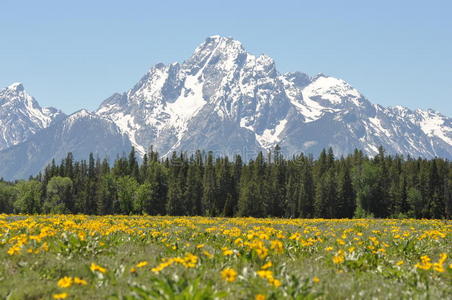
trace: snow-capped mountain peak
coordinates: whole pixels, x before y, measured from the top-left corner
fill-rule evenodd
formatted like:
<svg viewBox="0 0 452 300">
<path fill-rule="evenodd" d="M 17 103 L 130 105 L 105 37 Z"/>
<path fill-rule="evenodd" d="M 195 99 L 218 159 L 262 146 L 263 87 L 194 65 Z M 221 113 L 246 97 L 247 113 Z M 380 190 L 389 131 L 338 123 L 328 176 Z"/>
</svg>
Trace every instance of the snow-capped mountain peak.
<svg viewBox="0 0 452 300">
<path fill-rule="evenodd" d="M 253 152 L 270 149 L 278 143 L 289 154 L 302 151 L 315 153 L 330 145 L 339 154 L 346 154 L 356 148 L 364 149 L 370 155 L 375 155 L 379 145 L 383 145 L 390 152 L 431 157 L 437 155 L 452 156 L 450 136 L 450 118 L 408 110 L 402 107 L 386 108 L 371 103 L 356 89 L 344 80 L 321 74 L 312 77 L 300 72 L 279 74 L 273 59 L 266 55 L 255 55 L 248 53 L 240 42 L 228 37 L 211 36 L 198 46 L 187 61 L 168 65 L 157 64 L 130 90 L 122 95 L 116 94 L 104 101 L 96 113 L 115 122 L 122 131 L 128 135 L 133 145 L 143 154 L 150 145 L 165 155 L 175 150 L 218 149 L 224 154 L 231 154 L 244 149 Z"/>
<path fill-rule="evenodd" d="M 30 136 L 42 129 L 48 127 L 54 121 L 63 117 L 63 113 L 53 108 L 42 108 L 36 100 L 30 95 L 26 91 L 22 83 L 17 82 L 12 84 L 0 91 L 0 150 L 24 141 Z"/>
<path fill-rule="evenodd" d="M 19 82 L 16 82 L 1 90 L 0 91 L 0 99 L 3 100 L 3 103 L 15 101 L 25 101 L 32 102 L 33 98 L 25 91 L 23 84 Z"/>
<path fill-rule="evenodd" d="M 27 93 L 22 84 L 16 83 L 0 91 L 0 177 L 17 178 L 41 169 L 53 158 L 60 159 L 69 151 L 83 155 L 92 152 L 113 157 L 127 150 L 132 144 L 139 154 L 143 155 L 151 145 L 162 155 L 167 156 L 173 151 L 193 152 L 198 149 L 214 151 L 216 155 L 228 155 L 241 154 L 245 160 L 255 157 L 258 151 L 269 151 L 278 144 L 287 156 L 302 152 L 317 154 L 324 148 L 332 147 L 336 155 L 345 155 L 359 149 L 372 156 L 378 154 L 378 147 L 382 146 L 390 153 L 431 158 L 437 156 L 452 159 L 452 119 L 432 110 L 412 110 L 401 106 L 389 107 L 373 104 L 345 80 L 322 74 L 313 77 L 301 72 L 280 74 L 273 59 L 266 55 L 255 55 L 248 52 L 240 42 L 229 37 L 211 36 L 198 46 L 187 60 L 166 65 L 161 63 L 154 65 L 129 91 L 114 94 L 103 102 L 96 112 L 81 110 L 67 117 L 53 108 L 41 108 L 34 98 Z"/>
<path fill-rule="evenodd" d="M 336 106 L 344 103 L 350 101 L 357 106 L 362 105 L 360 101 L 363 97 L 360 93 L 346 82 L 344 80 L 320 74 L 313 79 L 312 83 L 303 89 L 303 95 L 313 100 L 316 99 L 320 102 L 330 104 Z"/>
<path fill-rule="evenodd" d="M 82 109 L 70 115 L 65 119 L 65 123 L 70 126 L 75 122 L 80 119 L 85 118 L 98 118 L 99 116 L 93 113 L 92 113 L 85 109 Z"/>
<path fill-rule="evenodd" d="M 66 157 L 68 152 L 72 153 L 75 159 L 79 160 L 83 159 L 87 159 L 89 154 L 92 153 L 101 159 L 113 159 L 119 155 L 130 152 L 131 144 L 127 136 L 123 134 L 113 122 L 83 109 L 63 119 L 56 121 L 50 126 L 39 131 L 31 136 L 23 142 L 12 147 L 0 151 L 0 176 L 8 180 L 28 178 L 26 177 L 36 174 L 42 170 L 54 160 L 58 161 Z"/>
<path fill-rule="evenodd" d="M 23 84 L 20 82 L 15 82 L 13 83 L 6 88 L 7 89 L 12 91 L 19 92 L 24 90 Z"/>
<path fill-rule="evenodd" d="M 206 38 L 205 42 L 200 44 L 195 50 L 193 54 L 188 61 L 201 61 L 207 57 L 211 55 L 220 54 L 225 56 L 230 55 L 234 53 L 240 53 L 245 51 L 243 45 L 238 41 L 230 37 L 225 37 L 216 35 Z"/>
<path fill-rule="evenodd" d="M 438 137 L 446 143 L 452 146 L 452 122 L 450 118 L 448 118 L 433 110 L 429 109 L 425 111 L 419 109 L 415 111 L 420 115 L 421 119 L 419 123 L 422 130 L 427 136 L 432 137 Z"/>
</svg>

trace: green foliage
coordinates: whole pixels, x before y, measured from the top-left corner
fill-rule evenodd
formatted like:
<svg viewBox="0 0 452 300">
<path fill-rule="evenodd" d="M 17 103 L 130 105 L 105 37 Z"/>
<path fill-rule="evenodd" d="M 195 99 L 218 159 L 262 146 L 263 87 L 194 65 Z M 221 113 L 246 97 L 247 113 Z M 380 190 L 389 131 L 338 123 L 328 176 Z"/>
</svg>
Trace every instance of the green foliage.
<svg viewBox="0 0 452 300">
<path fill-rule="evenodd" d="M 134 212 L 134 205 L 136 193 L 138 189 L 138 183 L 136 179 L 130 176 L 124 176 L 117 178 L 116 184 L 117 182 L 117 194 L 119 205 L 120 213 L 125 214 L 129 214 Z"/>
<path fill-rule="evenodd" d="M 359 149 L 347 157 L 336 158 L 332 149 L 323 150 L 317 159 L 301 154 L 285 159 L 278 146 L 274 151 L 267 154 L 260 153 L 246 164 L 238 154 L 232 161 L 227 157 L 215 157 L 212 152 L 206 153 L 199 151 L 190 156 L 185 153 L 173 153 L 170 158 L 160 159 L 158 153 L 152 149 L 144 156 L 141 165 L 134 148 L 127 156 L 118 157 L 111 165 L 105 158 L 102 162 L 91 153 L 88 160 L 75 161 L 71 153 L 59 165 L 53 161 L 42 173 L 28 181 L 14 183 L 0 182 L 0 212 L 35 213 L 50 212 L 96 214 L 119 214 L 180 215 L 278 217 L 301 218 L 321 217 L 328 218 L 373 217 L 380 218 L 408 216 L 418 218 L 449 218 L 452 214 L 452 162 L 437 158 L 431 160 L 404 158 L 398 155 L 387 155 L 382 147 L 374 158 L 365 157 Z"/>
<path fill-rule="evenodd" d="M 100 216 L 74 215 L 0 215 L 3 232 L 0 255 L 0 299 L 50 299 L 67 292 L 67 299 L 264 299 L 449 299 L 452 274 L 452 259 L 449 254 L 452 237 L 450 220 L 344 219 L 340 220 L 310 219 L 180 217 L 162 216 Z M 225 277 L 225 270 L 234 275 Z"/>
<path fill-rule="evenodd" d="M 13 202 L 15 202 L 16 196 L 16 190 L 14 186 L 5 182 L 0 182 L 0 212 L 9 213 L 11 213 L 13 209 Z"/>
<path fill-rule="evenodd" d="M 419 218 L 423 216 L 423 211 L 424 205 L 421 192 L 417 189 L 413 187 L 408 190 L 407 199 L 407 201 L 410 207 L 410 209 L 409 213 L 412 217 Z"/>
<path fill-rule="evenodd" d="M 137 188 L 135 196 L 133 205 L 133 209 L 134 213 L 145 213 L 151 215 L 156 215 L 156 206 L 158 203 L 157 199 L 156 186 L 155 184 L 147 182 L 144 183 Z"/>
<path fill-rule="evenodd" d="M 122 296 L 115 295 L 113 299 L 129 300 L 136 299 L 144 300 L 159 299 L 186 300 L 197 300 L 220 299 L 227 297 L 227 293 L 225 292 L 214 291 L 211 286 L 203 286 L 200 279 L 188 280 L 183 278 L 175 277 L 173 278 L 165 278 L 161 279 L 155 278 L 151 278 L 149 288 L 145 286 L 135 284 L 130 287 L 131 292 L 130 295 Z"/>
<path fill-rule="evenodd" d="M 73 184 L 71 179 L 67 177 L 56 176 L 51 178 L 51 179 L 47 185 L 47 197 L 44 203 L 43 210 L 46 213 L 68 213 L 71 205 L 72 192 Z"/>
<path fill-rule="evenodd" d="M 14 203 L 14 209 L 16 213 L 39 213 L 41 210 L 41 183 L 35 180 L 31 180 L 29 181 L 22 181 L 17 183 L 15 187 L 17 191 L 16 201 Z"/>
</svg>

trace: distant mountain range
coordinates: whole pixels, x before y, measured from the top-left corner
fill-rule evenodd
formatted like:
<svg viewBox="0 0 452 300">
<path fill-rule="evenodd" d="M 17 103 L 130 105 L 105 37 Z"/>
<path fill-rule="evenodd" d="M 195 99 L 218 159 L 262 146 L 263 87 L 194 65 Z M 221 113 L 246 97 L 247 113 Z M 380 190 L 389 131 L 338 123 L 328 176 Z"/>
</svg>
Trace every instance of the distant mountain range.
<svg viewBox="0 0 452 300">
<path fill-rule="evenodd" d="M 372 156 L 376 154 L 380 145 L 390 153 L 429 158 L 436 157 L 452 158 L 452 119 L 432 110 L 411 110 L 402 106 L 384 107 L 370 102 L 357 90 L 343 80 L 321 74 L 312 77 L 300 72 L 281 74 L 277 71 L 274 61 L 266 55 L 255 56 L 247 52 L 239 41 L 219 36 L 212 36 L 199 46 L 187 61 L 168 65 L 158 64 L 151 68 L 135 86 L 125 93 L 113 95 L 101 103 L 100 107 L 94 112 L 82 110 L 69 116 L 54 108 L 41 108 L 34 98 L 27 94 L 21 83 L 14 83 L 0 92 L 0 177 L 7 179 L 25 178 L 40 171 L 53 159 L 60 160 L 69 152 L 73 152 L 76 158 L 85 158 L 89 152 L 112 158 L 129 151 L 132 144 L 141 155 L 152 145 L 162 156 L 176 151 L 212 150 L 217 155 L 241 154 L 250 159 L 260 151 L 267 151 L 279 144 L 286 155 L 302 152 L 317 154 L 324 148 L 331 147 L 337 155 L 349 154 L 357 147 Z"/>
</svg>

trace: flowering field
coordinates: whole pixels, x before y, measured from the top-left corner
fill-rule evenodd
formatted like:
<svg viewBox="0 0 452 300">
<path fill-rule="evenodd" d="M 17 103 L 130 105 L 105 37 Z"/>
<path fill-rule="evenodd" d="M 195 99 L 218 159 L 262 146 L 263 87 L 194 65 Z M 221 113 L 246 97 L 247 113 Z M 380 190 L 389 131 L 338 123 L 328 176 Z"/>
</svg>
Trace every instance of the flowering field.
<svg viewBox="0 0 452 300">
<path fill-rule="evenodd" d="M 446 299 L 452 296 L 451 222 L 442 220 L 369 220 L 277 219 L 177 217 L 117 216 L 96 217 L 86 216 L 26 216 L 0 215 L 0 299 L 7 299 L 227 299 L 296 299 L 395 298 L 425 298 Z"/>
</svg>

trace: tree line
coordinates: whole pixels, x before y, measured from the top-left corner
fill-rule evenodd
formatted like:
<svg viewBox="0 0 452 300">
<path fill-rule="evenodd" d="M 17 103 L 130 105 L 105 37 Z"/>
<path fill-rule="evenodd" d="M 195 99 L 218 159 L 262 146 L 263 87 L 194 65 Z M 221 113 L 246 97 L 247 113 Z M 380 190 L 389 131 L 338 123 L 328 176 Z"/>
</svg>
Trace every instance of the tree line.
<svg viewBox="0 0 452 300">
<path fill-rule="evenodd" d="M 88 160 L 75 161 L 71 153 L 57 165 L 54 161 L 39 174 L 26 180 L 11 182 L 0 180 L 0 212 L 35 214 L 42 213 L 105 214 L 132 214 L 171 215 L 279 217 L 298 218 L 406 217 L 421 218 L 449 218 L 452 214 L 452 173 L 451 162 L 442 158 L 426 159 L 387 155 L 381 146 L 377 156 L 366 157 L 360 149 L 345 157 L 336 158 L 331 148 L 321 152 L 317 159 L 310 155 L 299 154 L 288 159 L 284 157 L 278 145 L 274 150 L 267 154 L 259 153 L 255 159 L 243 163 L 241 156 L 227 157 L 216 157 L 210 152 L 198 151 L 191 155 L 174 152 L 171 157 L 163 159 L 152 148 L 140 161 L 134 149 L 129 154 L 117 158 L 111 165 L 107 159 L 101 160 L 90 153 Z"/>
</svg>

